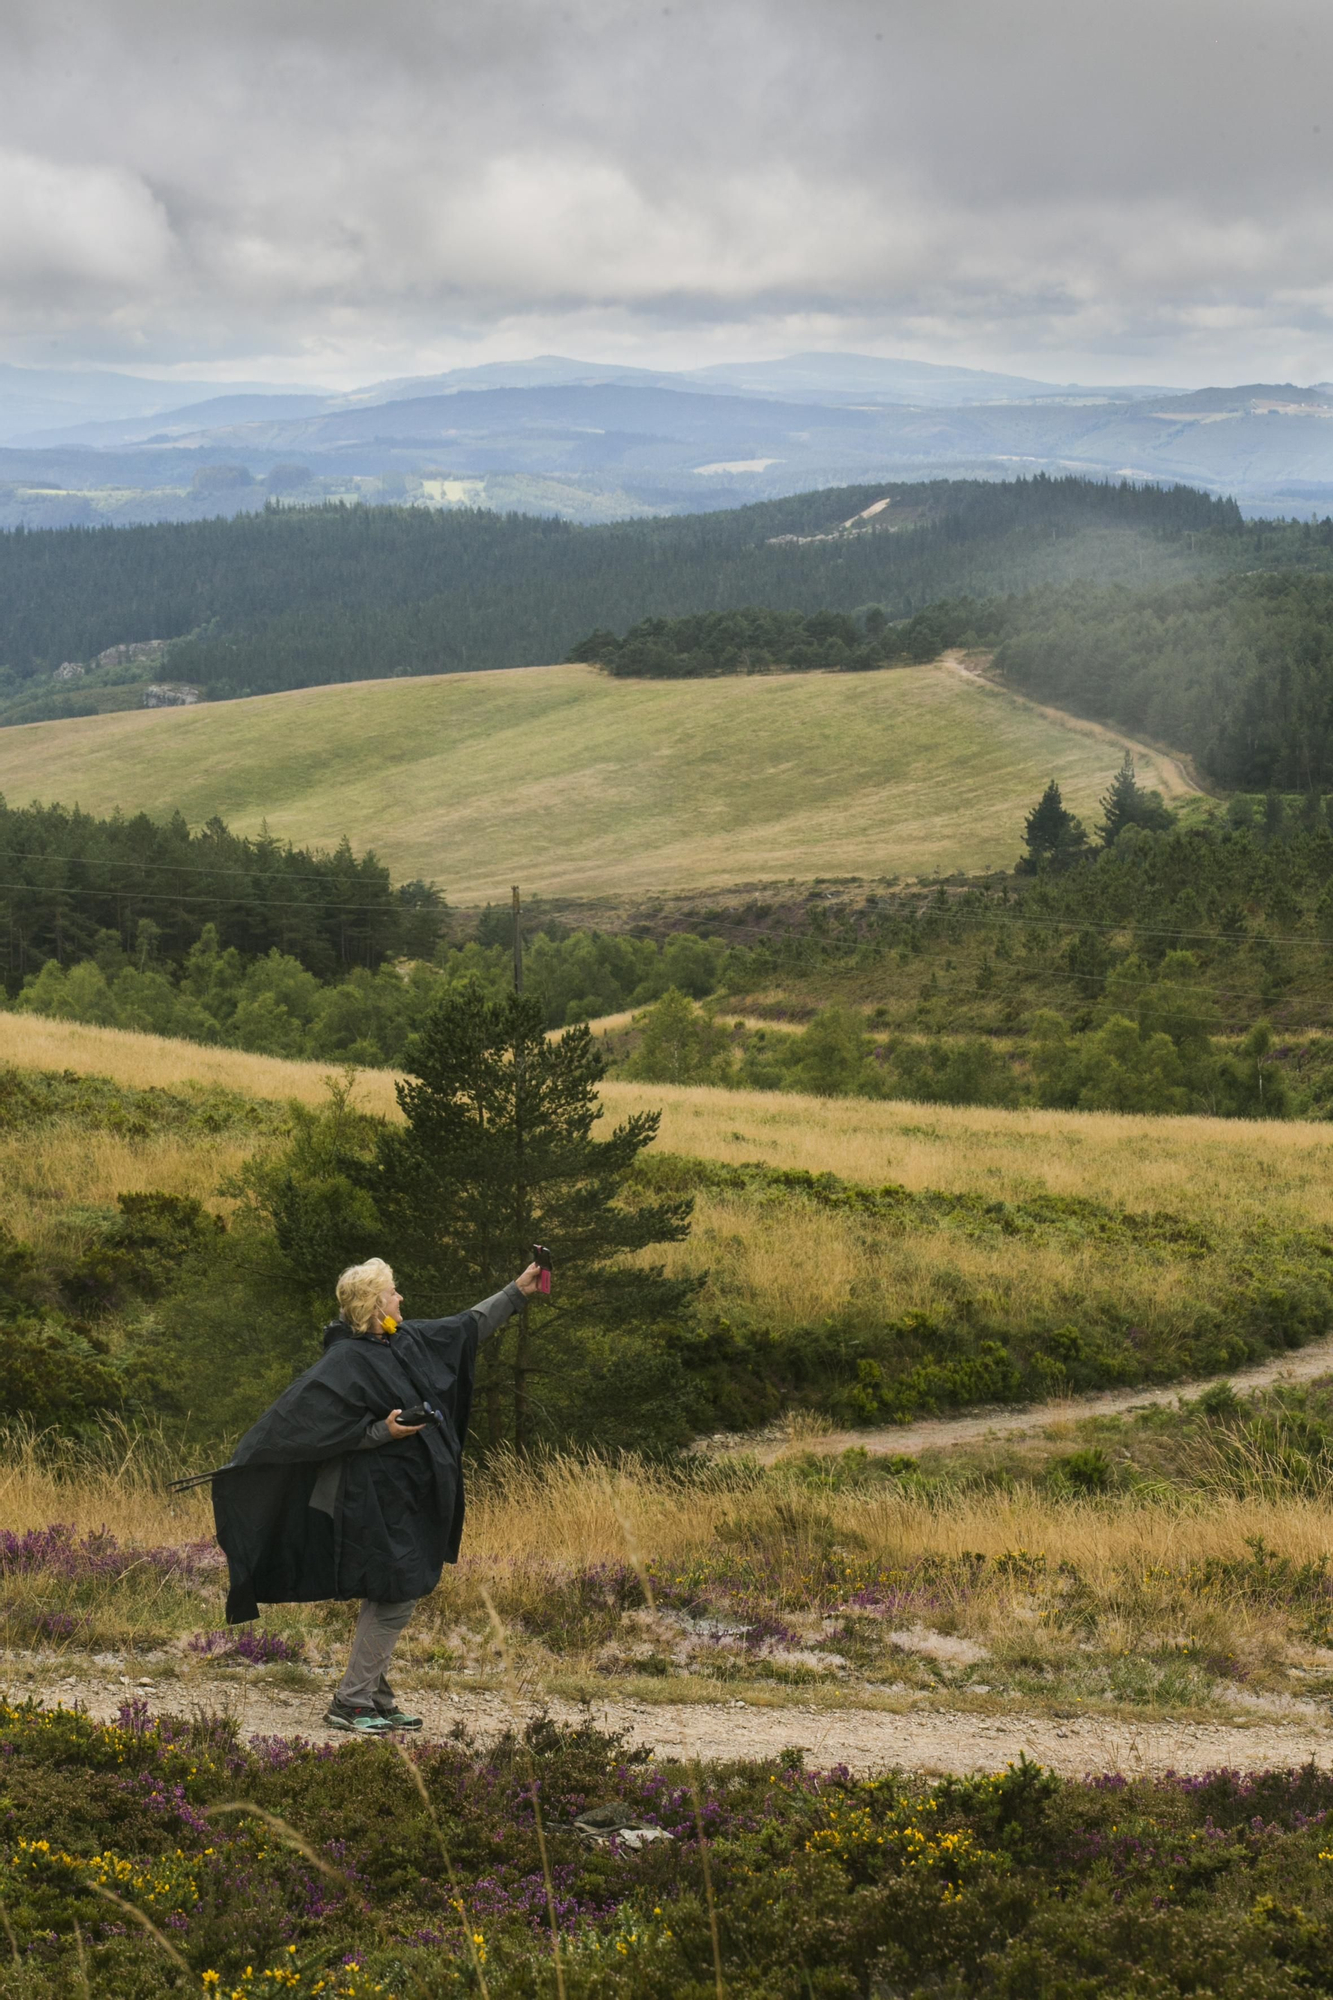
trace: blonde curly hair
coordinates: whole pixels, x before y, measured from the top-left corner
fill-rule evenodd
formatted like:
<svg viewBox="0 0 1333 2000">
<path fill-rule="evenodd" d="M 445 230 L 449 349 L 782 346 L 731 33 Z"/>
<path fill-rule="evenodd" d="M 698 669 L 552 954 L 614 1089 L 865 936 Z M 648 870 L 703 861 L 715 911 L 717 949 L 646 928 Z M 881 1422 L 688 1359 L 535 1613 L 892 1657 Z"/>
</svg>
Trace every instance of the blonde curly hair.
<svg viewBox="0 0 1333 2000">
<path fill-rule="evenodd" d="M 381 1258 L 372 1258 L 364 1263 L 346 1268 L 337 1282 L 336 1293 L 338 1304 L 343 1317 L 357 1334 L 367 1333 L 377 1309 L 396 1290 L 392 1268 Z"/>
</svg>

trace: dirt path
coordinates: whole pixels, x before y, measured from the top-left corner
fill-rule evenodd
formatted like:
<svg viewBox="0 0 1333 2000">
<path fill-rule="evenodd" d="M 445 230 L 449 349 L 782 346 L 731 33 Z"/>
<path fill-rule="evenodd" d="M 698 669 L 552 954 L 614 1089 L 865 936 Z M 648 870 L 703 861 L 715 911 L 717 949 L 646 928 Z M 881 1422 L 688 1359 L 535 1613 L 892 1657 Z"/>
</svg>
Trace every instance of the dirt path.
<svg viewBox="0 0 1333 2000">
<path fill-rule="evenodd" d="M 1287 1768 L 1311 1760 L 1333 1768 L 1333 1726 L 1320 1708 L 1289 1702 L 1281 1713 L 1257 1714 L 1252 1723 L 1140 1721 L 1090 1715 L 960 1712 L 727 1701 L 662 1705 L 611 1699 L 586 1709 L 555 1701 L 545 1711 L 561 1722 L 590 1719 L 667 1755 L 723 1759 L 772 1756 L 798 1746 L 812 1768 L 844 1764 L 859 1772 L 895 1766 L 930 1773 L 995 1770 L 1023 1754 L 1067 1775 L 1106 1770 L 1148 1774 L 1171 1770 Z M 196 1676 L 146 1687 L 92 1671 L 55 1678 L 16 1676 L 6 1691 L 10 1699 L 35 1695 L 49 1706 L 78 1704 L 108 1721 L 127 1697 L 140 1695 L 154 1712 L 224 1711 L 235 1716 L 245 1736 L 299 1737 L 318 1743 L 342 1740 L 320 1720 L 328 1697 L 318 1689 L 297 1693 L 249 1681 Z M 536 1704 L 515 1706 L 497 1692 L 412 1690 L 404 1683 L 400 1696 L 424 1717 L 424 1738 L 444 1738 L 461 1724 L 483 1742 L 537 1711 Z"/>
<path fill-rule="evenodd" d="M 1078 733 L 1106 742 L 1123 752 L 1129 750 L 1141 765 L 1151 767 L 1167 802 L 1208 792 L 1190 768 L 1189 760 L 1177 753 L 1133 739 L 1110 727 L 1053 706 L 1044 705 L 1012 690 L 969 663 L 956 650 L 940 655 L 937 664 L 949 667 L 964 679 Z"/>
<path fill-rule="evenodd" d="M 875 1430 L 850 1430 L 765 1438 L 749 1446 L 739 1437 L 726 1440 L 730 1449 L 742 1449 L 768 1464 L 794 1452 L 830 1453 L 860 1447 L 875 1455 L 908 1454 L 996 1437 L 1036 1432 L 1091 1416 L 1123 1413 L 1137 1408 L 1169 1406 L 1182 1397 L 1195 1397 L 1215 1382 L 1228 1382 L 1241 1392 L 1280 1382 L 1304 1382 L 1333 1371 L 1333 1341 L 1333 1336 L 1249 1368 L 1230 1371 L 1223 1375 L 1168 1385 L 1096 1392 L 1017 1409 L 998 1406 L 973 1410 L 964 1414 Z"/>
</svg>

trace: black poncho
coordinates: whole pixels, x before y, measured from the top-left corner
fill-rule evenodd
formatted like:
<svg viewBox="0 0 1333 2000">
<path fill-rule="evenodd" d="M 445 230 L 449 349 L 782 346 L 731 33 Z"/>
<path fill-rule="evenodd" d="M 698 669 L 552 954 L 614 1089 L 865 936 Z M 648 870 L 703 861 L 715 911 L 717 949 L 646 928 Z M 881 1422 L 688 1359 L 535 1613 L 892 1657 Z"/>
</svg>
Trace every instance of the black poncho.
<svg viewBox="0 0 1333 2000">
<path fill-rule="evenodd" d="M 471 1312 L 449 1319 L 403 1322 L 389 1340 L 355 1336 L 341 1321 L 326 1328 L 324 1355 L 289 1387 L 241 1439 L 229 1464 L 213 1480 L 216 1535 L 229 1563 L 228 1623 L 253 1619 L 260 1603 L 363 1597 L 388 1602 L 422 1596 L 437 1586 L 443 1564 L 457 1559 L 465 1513 L 460 1447 L 469 1422 L 479 1330 Z M 370 1423 L 422 1401 L 443 1412 L 445 1422 L 375 1449 L 358 1449 Z M 334 1459 L 342 1462 L 331 1514 L 309 1504 L 321 1467 Z"/>
</svg>

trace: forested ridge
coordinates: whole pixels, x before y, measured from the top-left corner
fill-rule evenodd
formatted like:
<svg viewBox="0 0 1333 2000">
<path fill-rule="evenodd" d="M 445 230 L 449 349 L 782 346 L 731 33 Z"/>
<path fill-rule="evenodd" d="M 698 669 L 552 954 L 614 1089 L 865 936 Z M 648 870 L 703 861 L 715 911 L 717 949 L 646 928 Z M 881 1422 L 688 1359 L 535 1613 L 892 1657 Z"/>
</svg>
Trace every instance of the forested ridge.
<svg viewBox="0 0 1333 2000">
<path fill-rule="evenodd" d="M 995 657 L 995 668 L 1009 684 L 1037 698 L 1189 751 L 1202 770 L 1229 789 L 1323 791 L 1333 784 L 1333 576 L 1275 572 L 1177 583 L 1166 589 L 1140 591 L 1082 583 L 1034 594 L 1004 610 L 997 622 L 1006 635 Z"/>
<path fill-rule="evenodd" d="M 121 663 L 56 682 L 55 668 L 133 639 L 177 639 L 154 675 L 198 684 L 213 699 L 337 682 L 587 659 L 615 674 L 685 677 L 791 668 L 861 670 L 930 659 L 949 644 L 998 646 L 996 669 L 1015 689 L 1181 748 L 1225 787 L 1319 789 L 1333 782 L 1333 523 L 1245 523 L 1234 505 L 1194 490 L 1040 477 L 1010 482 L 941 481 L 820 491 L 724 512 L 590 528 L 522 515 L 350 507 L 287 509 L 202 523 L 0 534 L 0 723 L 79 715 L 137 702 L 136 665 Z"/>
<path fill-rule="evenodd" d="M 1158 578 L 1244 564 L 1252 535 L 1234 505 L 1188 488 L 1139 487 L 1042 476 L 1029 480 L 894 483 L 821 491 L 717 513 L 582 528 L 557 520 L 482 512 L 343 507 L 284 509 L 204 523 L 0 534 L 0 697 L 8 706 L 40 692 L 48 714 L 89 712 L 80 689 L 50 684 L 53 669 L 131 640 L 190 638 L 171 653 L 170 673 L 219 697 L 366 678 L 543 663 L 563 658 L 582 633 L 643 620 L 755 604 L 812 612 L 880 605 L 889 618 L 904 617 L 946 594 L 985 595 L 1078 574 Z M 1322 542 L 1284 539 L 1285 559 L 1328 561 Z M 844 533 L 843 525 L 886 497 L 891 505 L 873 520 Z"/>
</svg>

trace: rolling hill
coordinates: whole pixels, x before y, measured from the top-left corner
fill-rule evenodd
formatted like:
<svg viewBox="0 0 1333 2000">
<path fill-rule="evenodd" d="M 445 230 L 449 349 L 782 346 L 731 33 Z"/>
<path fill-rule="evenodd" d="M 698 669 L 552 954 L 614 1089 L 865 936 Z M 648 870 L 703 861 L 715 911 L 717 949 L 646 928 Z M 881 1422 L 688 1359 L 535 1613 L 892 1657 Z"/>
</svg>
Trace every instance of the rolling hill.
<svg viewBox="0 0 1333 2000">
<path fill-rule="evenodd" d="M 434 878 L 453 902 L 493 900 L 517 880 L 531 893 L 599 896 L 826 876 L 903 877 L 1010 866 L 1019 850 L 1023 814 L 1054 774 L 1072 808 L 1090 818 L 1120 755 L 1119 740 L 993 689 L 949 661 L 865 675 L 798 674 L 691 682 L 619 682 L 581 665 L 345 684 L 188 709 L 130 712 L 13 728 L 0 733 L 0 790 L 12 801 L 57 800 L 97 813 L 181 811 L 193 825 L 219 813 L 237 832 L 269 831 L 293 842 L 373 848 L 398 877 Z M 1172 797 L 1189 788 L 1174 764 L 1144 753 L 1140 775 Z"/>
</svg>

